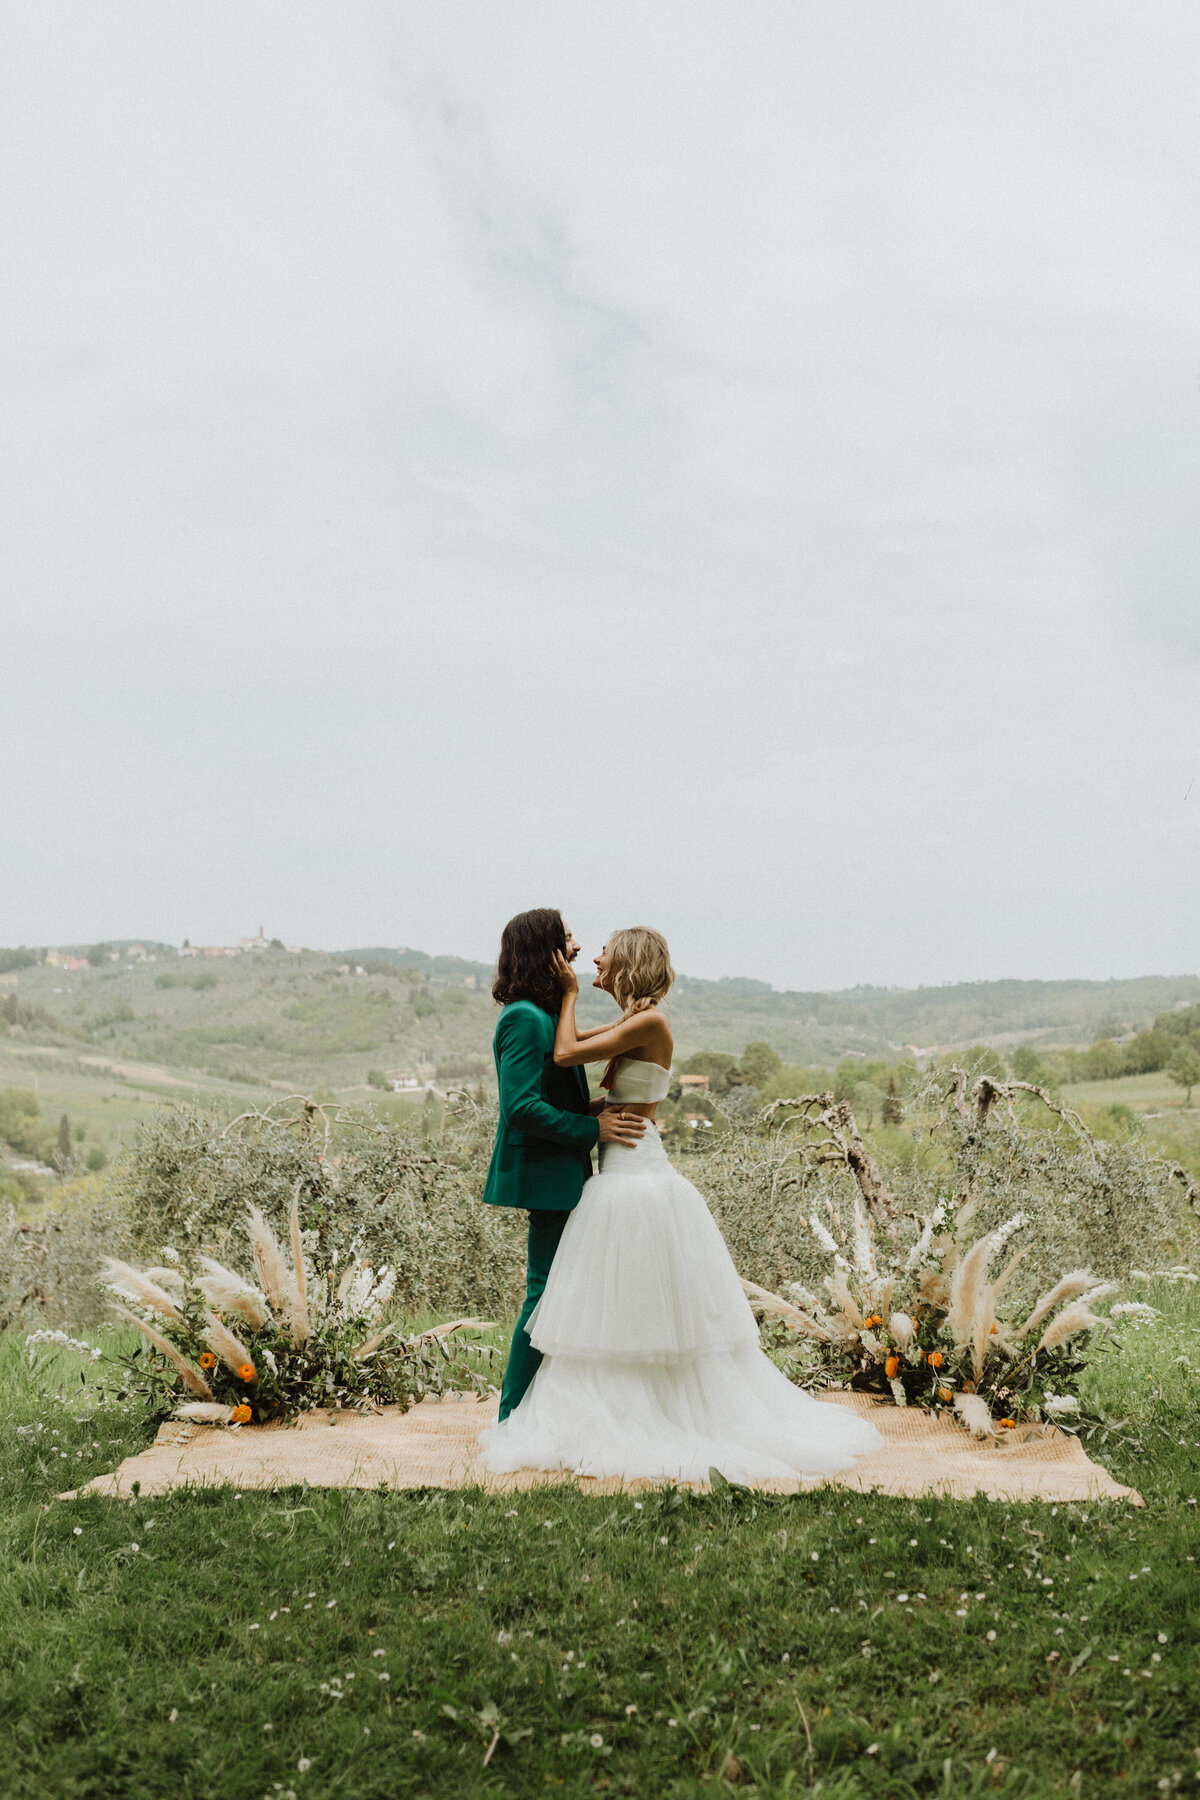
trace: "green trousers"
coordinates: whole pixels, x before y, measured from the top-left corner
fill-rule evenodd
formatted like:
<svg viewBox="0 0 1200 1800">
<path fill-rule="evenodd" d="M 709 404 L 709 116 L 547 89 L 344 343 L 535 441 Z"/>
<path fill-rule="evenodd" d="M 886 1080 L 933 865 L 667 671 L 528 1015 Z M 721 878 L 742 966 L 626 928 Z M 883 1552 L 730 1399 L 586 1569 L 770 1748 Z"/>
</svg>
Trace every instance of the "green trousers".
<svg viewBox="0 0 1200 1800">
<path fill-rule="evenodd" d="M 571 1215 L 569 1211 L 542 1209 L 529 1211 L 528 1258 L 526 1296 L 515 1329 L 503 1380 L 498 1417 L 503 1420 L 517 1407 L 531 1382 L 542 1359 L 541 1353 L 532 1345 L 526 1331 L 526 1324 L 544 1290 L 550 1269 L 565 1226 Z"/>
</svg>

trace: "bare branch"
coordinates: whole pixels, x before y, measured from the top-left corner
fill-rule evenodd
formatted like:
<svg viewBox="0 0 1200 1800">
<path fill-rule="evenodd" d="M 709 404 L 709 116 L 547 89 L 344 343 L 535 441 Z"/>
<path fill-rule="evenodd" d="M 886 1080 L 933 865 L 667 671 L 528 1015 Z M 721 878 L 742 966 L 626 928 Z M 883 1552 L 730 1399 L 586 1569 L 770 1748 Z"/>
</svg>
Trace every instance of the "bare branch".
<svg viewBox="0 0 1200 1800">
<path fill-rule="evenodd" d="M 831 1091 L 824 1092 L 773 1101 L 762 1113 L 763 1122 L 770 1124 L 781 1111 L 785 1114 L 776 1130 L 780 1133 L 793 1124 L 808 1132 L 823 1128 L 827 1136 L 802 1146 L 811 1161 L 822 1163 L 840 1163 L 848 1169 L 857 1184 L 869 1212 L 877 1219 L 885 1219 L 893 1236 L 898 1209 L 878 1164 L 861 1137 L 854 1114 L 847 1102 L 837 1100 Z"/>
</svg>

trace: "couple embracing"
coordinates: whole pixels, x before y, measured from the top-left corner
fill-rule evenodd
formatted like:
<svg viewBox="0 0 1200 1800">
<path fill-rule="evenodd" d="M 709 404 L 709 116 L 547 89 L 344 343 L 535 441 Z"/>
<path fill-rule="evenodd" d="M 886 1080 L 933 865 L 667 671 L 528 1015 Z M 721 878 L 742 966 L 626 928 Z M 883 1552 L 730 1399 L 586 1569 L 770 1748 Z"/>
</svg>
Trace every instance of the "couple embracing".
<svg viewBox="0 0 1200 1800">
<path fill-rule="evenodd" d="M 818 1402 L 793 1386 L 760 1349 L 756 1324 L 724 1240 L 701 1195 L 669 1162 L 653 1119 L 669 1088 L 673 1037 L 662 1007 L 674 980 L 666 942 L 658 932 L 636 927 L 612 933 L 595 961 L 597 986 L 621 1008 L 614 1023 L 581 1031 L 576 1022 L 578 945 L 556 910 L 539 909 L 516 916 L 504 929 L 493 994 L 503 1008 L 493 1040 L 499 1087 L 500 1122 L 483 1197 L 486 1203 L 527 1209 L 529 1216 L 529 1279 L 503 1382 L 498 1425 L 481 1434 L 483 1462 L 493 1472 L 564 1469 L 580 1475 L 706 1481 L 713 1467 L 737 1483 L 833 1474 L 881 1444 L 875 1428 L 845 1408 Z M 592 1103 L 583 1066 L 605 1063 L 602 1099 Z M 599 1144 L 599 1174 L 592 1174 L 591 1151 Z"/>
</svg>

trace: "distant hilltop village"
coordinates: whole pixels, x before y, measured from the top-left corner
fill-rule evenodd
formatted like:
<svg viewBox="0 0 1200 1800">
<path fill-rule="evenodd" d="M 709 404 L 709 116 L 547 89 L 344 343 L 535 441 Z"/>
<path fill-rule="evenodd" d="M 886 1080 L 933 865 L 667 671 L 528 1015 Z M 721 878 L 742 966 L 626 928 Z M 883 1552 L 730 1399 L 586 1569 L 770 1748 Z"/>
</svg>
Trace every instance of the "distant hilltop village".
<svg viewBox="0 0 1200 1800">
<path fill-rule="evenodd" d="M 268 938 L 262 925 L 257 934 L 227 945 L 195 945 L 186 939 L 181 947 L 150 941 L 109 940 L 92 945 L 0 951 L 0 968 L 11 973 L 0 974 L 0 983 L 14 985 L 16 968 L 40 965 L 68 973 L 112 963 L 140 965 L 175 958 L 225 958 L 273 952 L 335 959 L 333 973 L 361 977 L 373 973 L 394 973 L 402 967 L 435 986 L 458 985 L 473 990 L 490 986 L 492 972 L 455 956 L 431 956 L 420 951 L 390 949 L 326 951 L 306 946 L 284 944 L 278 937 Z"/>
<path fill-rule="evenodd" d="M 196 946 L 186 940 L 178 950 L 168 945 L 138 942 L 96 945 L 89 950 L 47 948 L 41 960 L 49 967 L 69 971 L 75 971 L 109 962 L 155 962 L 161 957 L 200 958 L 232 957 L 275 950 L 297 955 L 304 953 L 305 947 L 284 944 L 278 938 L 268 939 L 261 925 L 257 936 L 240 939 L 233 945 Z"/>
<path fill-rule="evenodd" d="M 290 954 L 301 954 L 303 947 L 285 945 L 278 938 L 267 940 L 265 929 L 262 925 L 255 937 L 242 939 L 232 946 L 193 946 L 187 939 L 177 954 L 182 957 L 211 957 L 236 956 L 241 954 L 263 952 L 273 949 L 285 951 Z"/>
</svg>

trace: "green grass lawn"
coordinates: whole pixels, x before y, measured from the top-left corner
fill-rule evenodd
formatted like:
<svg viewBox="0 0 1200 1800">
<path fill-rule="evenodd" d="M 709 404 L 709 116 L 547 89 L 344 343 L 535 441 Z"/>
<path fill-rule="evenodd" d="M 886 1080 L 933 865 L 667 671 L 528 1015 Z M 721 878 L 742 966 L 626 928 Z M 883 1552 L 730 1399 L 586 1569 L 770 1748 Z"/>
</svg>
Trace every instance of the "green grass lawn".
<svg viewBox="0 0 1200 1800">
<path fill-rule="evenodd" d="M 1120 1077 L 1109 1080 L 1068 1084 L 1062 1091 L 1067 1104 L 1080 1101 L 1093 1105 L 1125 1104 L 1140 1110 L 1148 1109 L 1187 1113 L 1184 1091 L 1169 1079 L 1164 1070 L 1142 1075 Z M 1200 1118 L 1200 1105 L 1195 1104 L 1197 1097 L 1194 1093 L 1192 1111 Z"/>
<path fill-rule="evenodd" d="M 1193 1092 L 1193 1103 L 1188 1106 L 1184 1092 L 1162 1072 L 1095 1082 L 1070 1084 L 1061 1089 L 1065 1105 L 1080 1109 L 1087 1120 L 1095 1126 L 1104 1124 L 1096 1115 L 1112 1107 L 1128 1108 L 1140 1115 L 1147 1142 L 1159 1153 L 1184 1164 L 1194 1174 L 1200 1173 L 1200 1089 Z"/>
<path fill-rule="evenodd" d="M 135 1415 L 100 1408 L 67 1352 L 31 1374 L 11 1333 L 0 1346 L 0 1795 L 193 1800 L 590 1795 L 686 1796 L 1149 1795 L 1200 1786 L 1198 1375 L 1200 1367 L 1200 1306 L 1193 1288 L 1146 1291 L 1166 1316 L 1097 1361 L 1093 1396 L 1121 1426 L 1096 1453 L 1146 1494 L 1144 1511 L 1111 1502 L 1051 1507 L 858 1497 L 832 1488 L 795 1498 L 725 1492 L 600 1499 L 561 1489 L 525 1494 L 222 1490 L 121 1503 L 53 1498 L 144 1443 L 147 1429 Z"/>
</svg>

